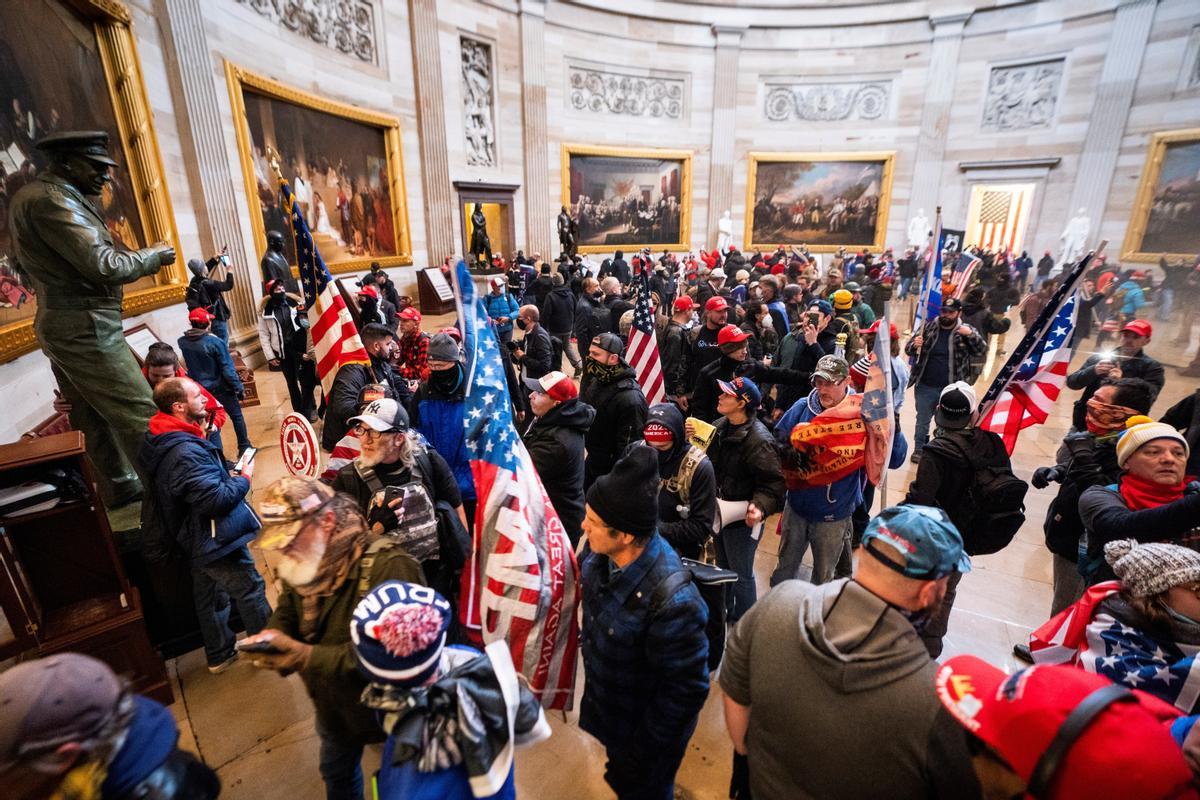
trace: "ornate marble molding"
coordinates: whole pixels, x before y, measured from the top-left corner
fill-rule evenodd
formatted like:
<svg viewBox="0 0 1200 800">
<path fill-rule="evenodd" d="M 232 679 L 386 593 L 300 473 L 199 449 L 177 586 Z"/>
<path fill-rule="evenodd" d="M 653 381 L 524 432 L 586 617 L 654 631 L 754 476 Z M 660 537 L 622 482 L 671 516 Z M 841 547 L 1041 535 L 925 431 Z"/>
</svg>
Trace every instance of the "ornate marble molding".
<svg viewBox="0 0 1200 800">
<path fill-rule="evenodd" d="M 809 122 L 834 122 L 854 120 L 870 121 L 891 118 L 892 81 L 888 79 L 815 83 L 807 82 L 765 82 L 763 115 L 770 122 L 804 121 Z"/>
<path fill-rule="evenodd" d="M 1055 58 L 1029 62 L 991 67 L 986 93 L 981 127 L 988 130 L 1006 131 L 1048 127 L 1053 123 L 1065 66 L 1065 58 Z"/>
<path fill-rule="evenodd" d="M 684 74 L 667 75 L 627 73 L 593 66 L 569 64 L 567 103 L 575 110 L 595 113 L 677 120 L 684 119 L 687 113 L 688 79 Z"/>
<path fill-rule="evenodd" d="M 460 36 L 462 92 L 463 96 L 463 123 L 468 165 L 492 167 L 497 165 L 494 107 L 494 91 L 492 46 L 485 42 L 465 36 Z"/>
<path fill-rule="evenodd" d="M 377 63 L 375 0 L 236 0 L 241 4 L 248 6 L 264 17 L 295 33 L 305 36 L 315 42 L 372 64 Z"/>
</svg>

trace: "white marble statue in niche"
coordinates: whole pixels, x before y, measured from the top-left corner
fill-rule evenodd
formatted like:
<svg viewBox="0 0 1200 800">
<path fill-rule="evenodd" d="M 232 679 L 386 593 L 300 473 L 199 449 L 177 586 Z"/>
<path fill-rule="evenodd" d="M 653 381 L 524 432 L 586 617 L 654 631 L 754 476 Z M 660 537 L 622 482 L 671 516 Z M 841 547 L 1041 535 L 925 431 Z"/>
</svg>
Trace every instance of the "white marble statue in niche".
<svg viewBox="0 0 1200 800">
<path fill-rule="evenodd" d="M 1086 209 L 1081 207 L 1075 216 L 1069 220 L 1060 238 L 1061 248 L 1060 264 L 1070 264 L 1075 262 L 1084 254 L 1090 229 L 1090 219 L 1086 213 Z"/>
<path fill-rule="evenodd" d="M 464 111 L 464 134 L 467 147 L 467 163 L 473 166 L 495 166 L 497 162 L 493 111 L 491 46 L 485 43 L 461 37 L 462 79 Z"/>
<path fill-rule="evenodd" d="M 928 239 L 930 228 L 930 224 L 923 208 L 917 210 L 917 214 L 910 220 L 907 231 L 908 246 L 919 248 L 924 247 Z"/>
<path fill-rule="evenodd" d="M 732 230 L 733 232 L 730 210 L 725 210 L 718 222 L 718 241 L 717 246 L 719 252 L 726 253 L 728 248 L 732 243 Z"/>
</svg>

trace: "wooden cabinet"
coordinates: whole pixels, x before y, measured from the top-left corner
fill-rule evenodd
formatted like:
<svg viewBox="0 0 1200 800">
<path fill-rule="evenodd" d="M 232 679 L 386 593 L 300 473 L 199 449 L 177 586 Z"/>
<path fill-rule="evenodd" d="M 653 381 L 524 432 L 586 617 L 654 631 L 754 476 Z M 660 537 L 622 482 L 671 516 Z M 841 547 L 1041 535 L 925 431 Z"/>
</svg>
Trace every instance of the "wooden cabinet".
<svg viewBox="0 0 1200 800">
<path fill-rule="evenodd" d="M 59 504 L 41 511 L 0 518 L 0 610 L 5 618 L 0 623 L 0 659 L 41 656 L 62 651 L 79 651 L 103 660 L 130 681 L 133 689 L 169 705 L 173 699 L 164 663 L 148 640 L 138 591 L 126 580 L 80 431 L 71 431 L 0 446 L 0 489 L 35 480 L 44 481 L 52 469 L 62 474 L 74 488 L 63 492 Z"/>
</svg>

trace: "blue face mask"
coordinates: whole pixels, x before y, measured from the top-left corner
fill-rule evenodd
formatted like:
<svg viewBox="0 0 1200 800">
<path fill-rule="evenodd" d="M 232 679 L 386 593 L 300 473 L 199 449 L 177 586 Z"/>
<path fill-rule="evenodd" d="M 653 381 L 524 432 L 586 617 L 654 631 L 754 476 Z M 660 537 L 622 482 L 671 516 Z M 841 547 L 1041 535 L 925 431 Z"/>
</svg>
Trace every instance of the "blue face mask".
<svg viewBox="0 0 1200 800">
<path fill-rule="evenodd" d="M 1200 621 L 1183 614 L 1164 602 L 1163 606 L 1165 607 L 1168 614 L 1176 623 L 1183 625 L 1187 625 L 1200 627 Z"/>
</svg>

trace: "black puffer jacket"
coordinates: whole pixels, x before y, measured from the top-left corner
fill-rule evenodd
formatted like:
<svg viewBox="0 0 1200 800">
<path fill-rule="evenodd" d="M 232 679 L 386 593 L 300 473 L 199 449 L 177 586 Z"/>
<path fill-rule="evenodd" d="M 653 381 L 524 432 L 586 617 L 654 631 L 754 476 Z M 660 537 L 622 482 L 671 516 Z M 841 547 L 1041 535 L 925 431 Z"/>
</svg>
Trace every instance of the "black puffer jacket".
<svg viewBox="0 0 1200 800">
<path fill-rule="evenodd" d="M 641 438 L 645 423 L 648 406 L 633 369 L 622 360 L 621 369 L 605 379 L 596 378 L 591 372 L 586 372 L 581 383 L 580 400 L 596 409 L 596 416 L 586 438 L 585 489 L 598 477 L 608 473 L 617 459 L 629 444 Z"/>
<path fill-rule="evenodd" d="M 573 334 L 576 338 L 580 354 L 586 356 L 588 349 L 593 338 L 600 333 L 608 331 L 608 325 L 610 318 L 608 310 L 600 303 L 589 296 L 581 294 L 577 301 L 574 312 Z"/>
<path fill-rule="evenodd" d="M 539 309 L 541 315 L 540 324 L 552 335 L 559 335 L 570 334 L 573 328 L 576 300 L 570 289 L 564 285 L 556 287 L 546 295 Z"/>
<path fill-rule="evenodd" d="M 749 421 L 734 427 L 724 418 L 717 422 L 715 438 L 709 447 L 708 454 L 713 464 L 717 485 L 717 497 L 729 501 L 751 501 L 762 510 L 765 518 L 781 509 L 785 487 L 779 455 L 774 439 L 763 423 L 753 416 Z"/>
<path fill-rule="evenodd" d="M 767 384 L 777 384 L 798 385 L 804 377 L 796 371 L 768 367 L 750 358 L 739 362 L 723 354 L 719 359 L 710 363 L 700 370 L 689 406 L 690 415 L 713 424 L 719 418 L 716 408 L 720 391 L 716 381 L 730 381 L 736 377 L 748 377 L 761 387 Z"/>
<path fill-rule="evenodd" d="M 348 420 L 359 413 L 359 394 L 368 383 L 384 383 L 390 387 L 397 402 L 405 409 L 410 405 L 412 394 L 406 381 L 399 377 L 385 360 L 372 357 L 370 365 L 356 364 L 347 364 L 338 369 L 328 397 L 322 434 L 322 448 L 330 452 L 348 431 Z"/>
<path fill-rule="evenodd" d="M 573 545 L 578 544 L 584 513 L 584 447 L 585 437 L 596 416 L 595 409 L 577 399 L 571 399 L 559 405 L 542 417 L 534 419 L 524 436 L 524 441 L 548 495 Z"/>
<path fill-rule="evenodd" d="M 686 436 L 683 413 L 672 403 L 657 404 L 649 410 L 647 423 L 658 422 L 671 431 L 674 437 L 674 446 L 669 452 L 659 452 L 660 488 L 658 498 L 658 531 L 682 557 L 700 559 L 704 544 L 712 535 L 712 526 L 717 511 L 715 474 L 710 459 L 704 456 L 696 466 L 687 485 L 682 487 L 678 478 L 686 457 L 693 448 Z M 687 503 L 682 502 L 681 491 L 687 495 Z"/>
</svg>

